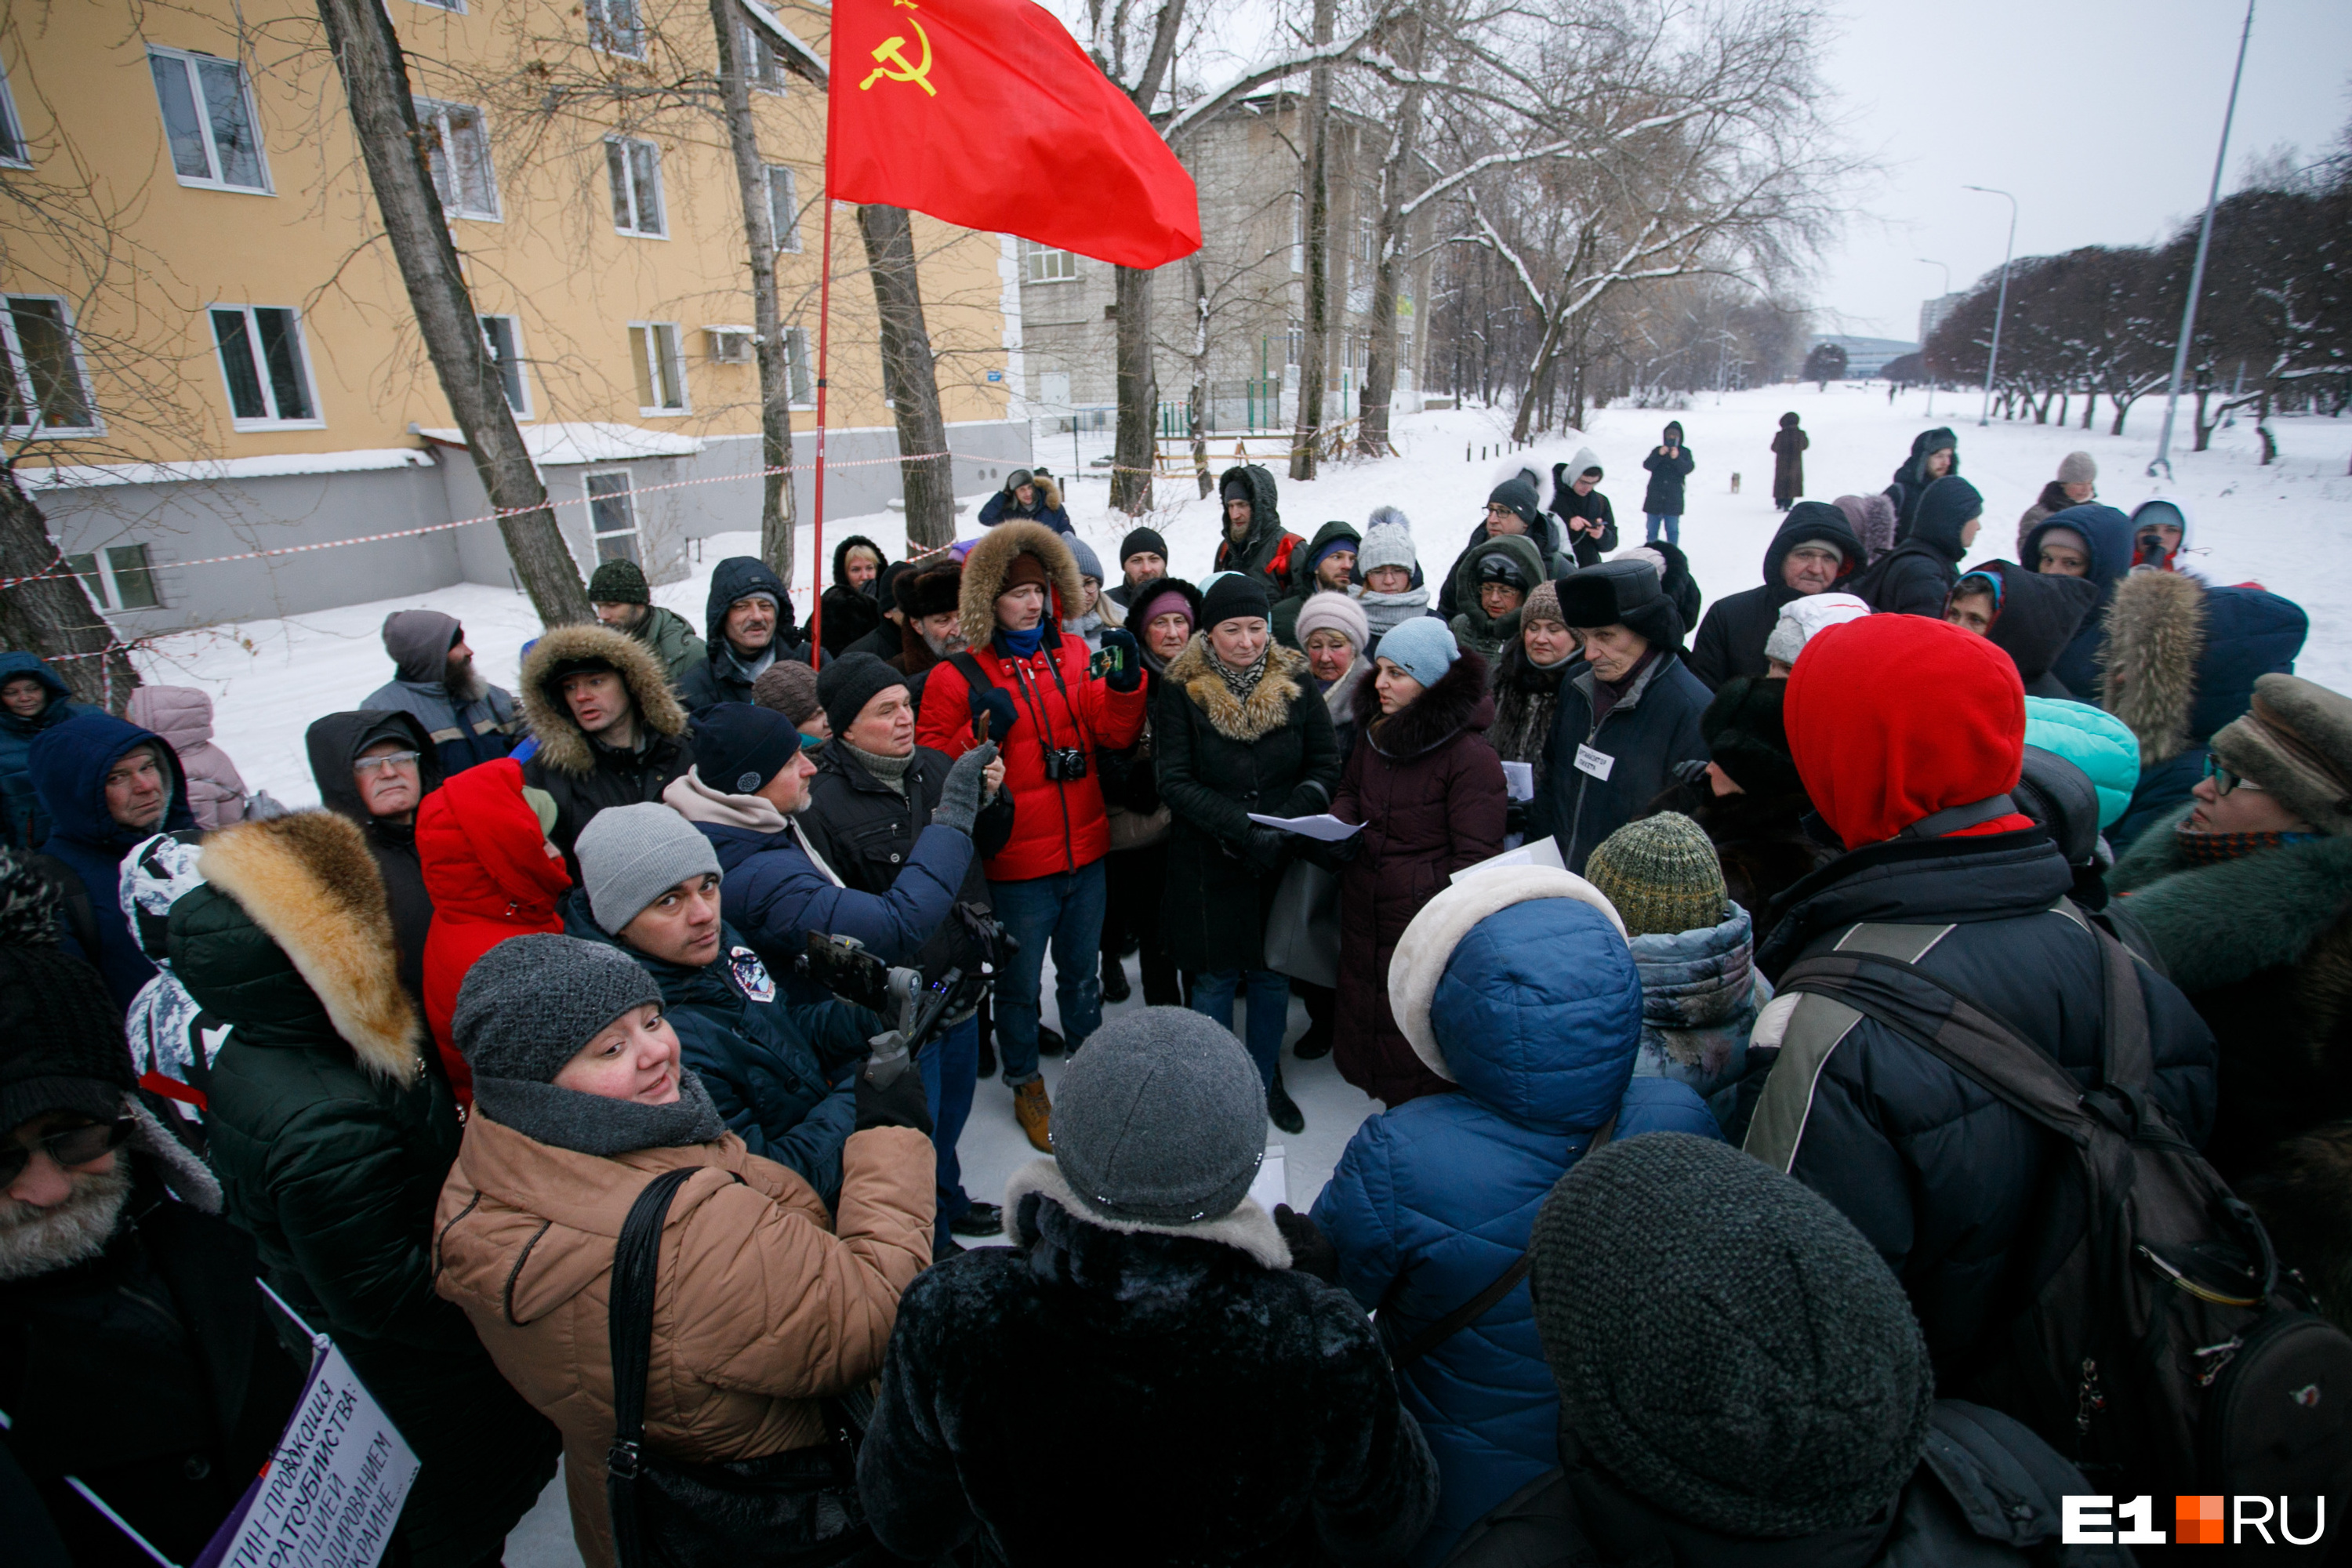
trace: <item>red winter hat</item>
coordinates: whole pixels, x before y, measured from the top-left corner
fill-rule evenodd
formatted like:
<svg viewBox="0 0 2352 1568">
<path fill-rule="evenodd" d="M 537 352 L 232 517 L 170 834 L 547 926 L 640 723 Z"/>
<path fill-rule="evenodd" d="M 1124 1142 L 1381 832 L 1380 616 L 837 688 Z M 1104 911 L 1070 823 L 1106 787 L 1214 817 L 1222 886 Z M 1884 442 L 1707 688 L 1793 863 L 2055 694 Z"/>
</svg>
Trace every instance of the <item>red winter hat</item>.
<svg viewBox="0 0 2352 1568">
<path fill-rule="evenodd" d="M 1990 641 L 1941 621 L 1917 616 L 1885 614 L 1828 626 L 1809 640 L 1787 683 L 1782 708 L 1790 747 L 1809 796 L 1831 827 L 1850 848 L 1883 842 L 1934 813 L 1980 802 L 2013 790 L 2020 779 L 2026 714 L 2022 685 L 2012 659 Z M 2031 826 L 2030 818 L 2013 813 L 1955 829 L 1952 836 L 2001 832 Z"/>
</svg>

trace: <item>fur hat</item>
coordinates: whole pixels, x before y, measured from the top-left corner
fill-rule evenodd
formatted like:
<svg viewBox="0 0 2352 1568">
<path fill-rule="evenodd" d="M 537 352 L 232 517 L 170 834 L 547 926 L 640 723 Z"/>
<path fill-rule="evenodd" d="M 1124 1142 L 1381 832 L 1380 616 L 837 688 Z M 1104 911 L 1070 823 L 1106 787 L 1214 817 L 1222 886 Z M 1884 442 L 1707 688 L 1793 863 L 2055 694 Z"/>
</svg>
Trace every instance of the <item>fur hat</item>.
<svg viewBox="0 0 2352 1568">
<path fill-rule="evenodd" d="M 962 568 L 960 563 L 944 557 L 908 567 L 893 584 L 893 596 L 897 608 L 910 620 L 923 619 L 958 610 Z"/>
<path fill-rule="evenodd" d="M 1375 521 L 1367 531 L 1358 551 L 1358 572 L 1368 575 L 1371 571 L 1387 566 L 1401 567 L 1410 572 L 1418 567 L 1417 557 L 1409 530 L 1397 524 Z"/>
<path fill-rule="evenodd" d="M 1728 900 L 1723 872 L 1712 842 L 1694 820 L 1678 813 L 1665 812 L 1628 824 L 1612 833 L 1589 854 L 1584 875 L 1612 904 L 1624 922 L 1628 938 L 1714 928 L 1724 921 Z"/>
<path fill-rule="evenodd" d="M 2228 767 L 2262 786 L 2319 833 L 2336 837 L 2352 836 L 2352 699 L 2299 677 L 2272 672 L 2257 679 L 2251 710 L 2221 729 L 2211 739 L 2211 750 Z"/>
<path fill-rule="evenodd" d="M 1592 628 L 1622 624 L 1645 638 L 1652 646 L 1670 649 L 1679 647 L 1685 631 L 1680 614 L 1664 593 L 1660 574 L 1643 561 L 1610 561 L 1572 573 L 1558 585 L 1564 624 L 1575 628 Z"/>
<path fill-rule="evenodd" d="M 2060 463 L 2057 473 L 2058 482 L 2062 484 L 2094 484 L 2097 476 L 2097 466 L 2094 458 L 2089 452 L 2074 451 L 2066 455 Z"/>
<path fill-rule="evenodd" d="M 1410 537 L 1411 526 L 1409 517 L 1394 505 L 1382 505 L 1372 508 L 1367 517 L 1366 530 L 1375 527 L 1389 526 L 1400 529 Z"/>
<path fill-rule="evenodd" d="M 602 563 L 592 576 L 587 591 L 590 603 L 650 605 L 650 588 L 642 568 L 636 562 L 624 558 L 617 558 Z"/>
<path fill-rule="evenodd" d="M 1311 595 L 1303 605 L 1297 618 L 1294 634 L 1302 648 L 1310 634 L 1318 630 L 1337 631 L 1346 637 L 1358 653 L 1361 653 L 1370 639 L 1369 623 L 1364 613 L 1350 594 L 1324 592 Z"/>
<path fill-rule="evenodd" d="M 820 710 L 817 672 L 799 659 L 780 659 L 755 678 L 751 690 L 755 705 L 783 715 L 796 729 Z"/>
</svg>

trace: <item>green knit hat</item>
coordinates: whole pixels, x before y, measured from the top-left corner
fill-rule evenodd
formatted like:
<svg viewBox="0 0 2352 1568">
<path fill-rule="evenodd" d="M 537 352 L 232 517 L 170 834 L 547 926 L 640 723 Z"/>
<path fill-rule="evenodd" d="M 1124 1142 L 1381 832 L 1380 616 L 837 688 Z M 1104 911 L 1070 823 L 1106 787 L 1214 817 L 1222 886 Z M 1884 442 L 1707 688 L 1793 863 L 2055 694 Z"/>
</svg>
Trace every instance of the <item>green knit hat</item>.
<svg viewBox="0 0 2352 1568">
<path fill-rule="evenodd" d="M 1612 902 L 1625 923 L 1628 938 L 1712 928 L 1724 920 L 1727 904 L 1726 883 L 1716 850 L 1703 829 L 1688 816 L 1667 811 L 1619 828 L 1591 853 L 1583 875 Z"/>
<path fill-rule="evenodd" d="M 635 562 L 616 557 L 599 564 L 589 584 L 588 597 L 591 603 L 650 605 L 650 589 L 643 570 Z"/>
</svg>

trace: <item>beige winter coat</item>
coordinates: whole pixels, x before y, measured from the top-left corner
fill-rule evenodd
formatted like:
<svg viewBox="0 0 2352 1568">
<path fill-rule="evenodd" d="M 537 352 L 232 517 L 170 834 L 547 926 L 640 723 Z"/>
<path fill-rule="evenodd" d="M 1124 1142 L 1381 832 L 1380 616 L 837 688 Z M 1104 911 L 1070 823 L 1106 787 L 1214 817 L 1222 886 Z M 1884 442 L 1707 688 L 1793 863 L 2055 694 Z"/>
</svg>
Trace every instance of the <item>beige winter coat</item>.
<svg viewBox="0 0 2352 1568">
<path fill-rule="evenodd" d="M 666 1457 L 701 1461 L 751 1458 L 815 1444 L 824 1436 L 818 1401 L 877 1376 L 901 1293 L 930 1261 L 934 1210 L 934 1155 L 929 1138 L 908 1128 L 855 1132 L 845 1145 L 843 1196 L 837 1221 L 800 1175 L 753 1153 L 731 1132 L 714 1142 L 603 1158 L 545 1145 L 476 1113 L 441 1195 L 436 1229 L 436 1289 L 463 1309 L 503 1375 L 562 1430 L 575 1539 L 589 1568 L 612 1568 L 613 1556 L 604 1485 L 614 1416 L 607 1318 L 613 1248 L 632 1203 L 654 1175 L 685 1164 L 709 1168 L 680 1187 L 669 1209 L 660 1251 L 646 1399 L 646 1446 Z"/>
</svg>

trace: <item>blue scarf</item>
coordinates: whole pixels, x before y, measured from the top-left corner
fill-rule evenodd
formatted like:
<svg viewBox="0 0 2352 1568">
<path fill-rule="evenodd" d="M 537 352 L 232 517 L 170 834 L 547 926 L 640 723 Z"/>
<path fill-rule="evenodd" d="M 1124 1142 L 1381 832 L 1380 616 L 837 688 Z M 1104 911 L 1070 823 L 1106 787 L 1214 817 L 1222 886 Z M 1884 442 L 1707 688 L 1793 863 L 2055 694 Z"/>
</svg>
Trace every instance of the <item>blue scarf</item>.
<svg viewBox="0 0 2352 1568">
<path fill-rule="evenodd" d="M 1024 659 L 1035 655 L 1041 647 L 1046 627 L 1042 618 L 1037 626 L 1026 631 L 1014 631 L 1000 627 L 995 633 L 994 639 L 1000 653 Z"/>
</svg>

